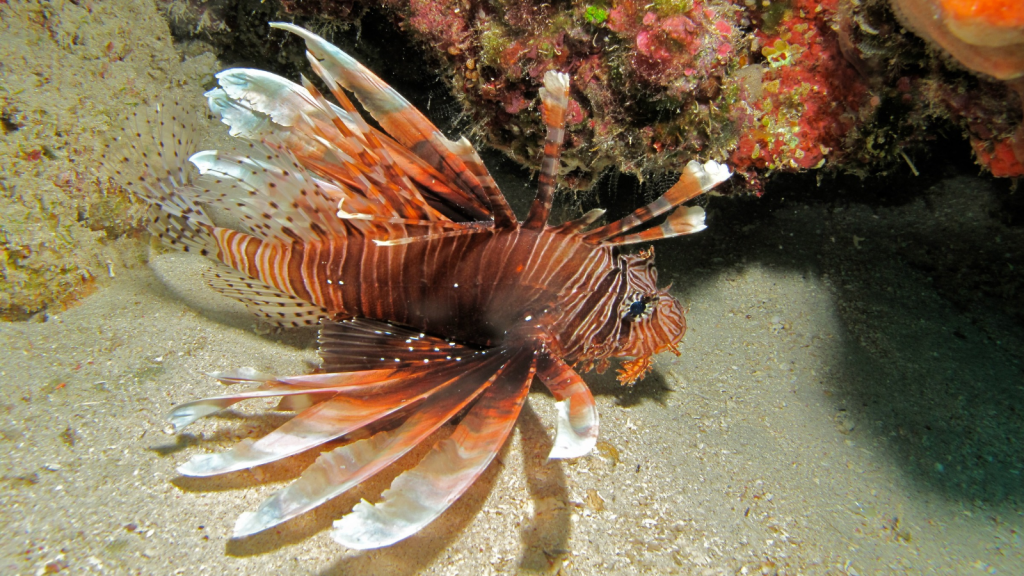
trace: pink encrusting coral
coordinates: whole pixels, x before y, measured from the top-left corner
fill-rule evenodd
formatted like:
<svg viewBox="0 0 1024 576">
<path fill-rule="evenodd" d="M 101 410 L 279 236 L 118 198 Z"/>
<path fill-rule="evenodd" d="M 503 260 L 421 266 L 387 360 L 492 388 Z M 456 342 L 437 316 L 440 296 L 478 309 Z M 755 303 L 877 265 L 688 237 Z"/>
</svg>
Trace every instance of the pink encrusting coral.
<svg viewBox="0 0 1024 576">
<path fill-rule="evenodd" d="M 620 2 L 609 12 L 607 26 L 622 40 L 636 49 L 628 64 L 636 78 L 650 85 L 667 89 L 670 96 L 684 98 L 683 90 L 695 87 L 699 78 L 691 78 L 699 72 L 723 75 L 733 53 L 732 38 L 735 32 L 731 22 L 735 11 L 722 6 L 715 8 L 693 6 L 688 10 L 680 9 L 687 4 L 659 9 L 659 4 L 644 5 L 630 2 Z"/>
<path fill-rule="evenodd" d="M 721 89 L 733 68 L 741 33 L 738 27 L 740 10 L 728 0 L 641 3 L 630 0 L 579 2 L 563 5 L 537 1 L 463 3 L 457 0 L 387 0 L 388 6 L 401 16 L 403 27 L 430 46 L 453 65 L 455 81 L 491 143 L 520 159 L 532 158 L 544 135 L 530 108 L 545 72 L 556 69 L 570 74 L 572 85 L 567 122 L 567 151 L 562 172 L 563 183 L 583 187 L 606 165 L 616 165 L 634 171 L 646 168 L 676 169 L 695 156 L 725 158 L 735 144 L 735 137 L 711 117 L 727 119 L 731 102 Z M 709 126 L 704 130 L 680 129 L 692 125 Z"/>
</svg>

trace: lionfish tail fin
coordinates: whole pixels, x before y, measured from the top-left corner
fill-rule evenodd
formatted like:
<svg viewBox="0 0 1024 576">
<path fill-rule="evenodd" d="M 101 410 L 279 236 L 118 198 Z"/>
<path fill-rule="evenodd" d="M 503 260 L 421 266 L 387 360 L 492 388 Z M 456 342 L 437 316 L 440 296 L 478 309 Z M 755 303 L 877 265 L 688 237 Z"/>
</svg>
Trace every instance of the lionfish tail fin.
<svg viewBox="0 0 1024 576">
<path fill-rule="evenodd" d="M 599 419 L 596 404 L 590 389 L 575 370 L 558 357 L 550 354 L 543 354 L 538 360 L 537 375 L 556 399 L 558 416 L 555 443 L 549 455 L 550 459 L 576 458 L 588 454 L 596 445 L 599 427 Z"/>
<path fill-rule="evenodd" d="M 132 110 L 121 122 L 121 133 L 113 143 L 107 145 L 103 157 L 103 173 L 147 202 L 160 207 L 167 213 L 195 218 L 204 217 L 195 205 L 181 197 L 180 191 L 191 186 L 197 174 L 187 158 L 196 151 L 197 116 L 178 104 L 160 104 L 149 110 Z"/>
<path fill-rule="evenodd" d="M 147 231 L 154 237 L 158 239 L 164 246 L 188 253 L 196 253 L 203 256 L 214 257 L 218 252 L 217 240 L 211 232 L 211 227 L 193 219 L 169 213 L 161 206 L 153 206 L 149 213 L 149 220 L 146 226 Z"/>
<path fill-rule="evenodd" d="M 529 229 L 540 229 L 546 224 L 550 212 L 555 186 L 555 179 L 558 173 L 560 156 L 565 133 L 566 112 L 568 107 L 570 83 L 568 74 L 549 70 L 544 77 L 544 87 L 540 89 L 542 115 L 547 131 L 537 193 L 523 227 Z"/>
<path fill-rule="evenodd" d="M 637 210 L 624 218 L 584 234 L 584 239 L 590 243 L 631 243 L 635 241 L 619 242 L 615 237 L 645 223 L 658 216 L 663 214 L 713 188 L 730 177 L 731 173 L 727 166 L 711 161 L 701 164 L 695 161 L 689 161 L 676 184 L 655 201 Z M 703 211 L 699 213 L 682 212 L 660 233 L 651 233 L 647 239 L 657 239 L 696 232 L 703 229 Z M 700 216 L 699 225 L 694 219 Z M 646 240 L 634 240 L 638 242 Z"/>
<path fill-rule="evenodd" d="M 388 546 L 415 533 L 442 514 L 483 472 L 497 454 L 514 425 L 527 394 L 535 371 L 535 356 L 532 350 L 520 350 L 508 361 L 449 438 L 439 442 L 417 466 L 399 475 L 383 494 L 381 502 L 374 505 L 364 501 L 356 505 L 351 513 L 334 523 L 331 537 L 347 547 L 364 550 Z"/>
<path fill-rule="evenodd" d="M 425 440 L 487 389 L 501 373 L 502 364 L 508 360 L 508 354 L 497 353 L 487 358 L 480 358 L 461 366 L 462 371 L 445 384 L 445 388 L 415 407 L 406 420 L 396 429 L 379 432 L 372 436 L 324 453 L 291 484 L 277 492 L 260 504 L 257 510 L 240 515 L 234 529 L 234 538 L 245 537 L 270 528 L 298 516 L 351 489 L 391 464 Z"/>
</svg>

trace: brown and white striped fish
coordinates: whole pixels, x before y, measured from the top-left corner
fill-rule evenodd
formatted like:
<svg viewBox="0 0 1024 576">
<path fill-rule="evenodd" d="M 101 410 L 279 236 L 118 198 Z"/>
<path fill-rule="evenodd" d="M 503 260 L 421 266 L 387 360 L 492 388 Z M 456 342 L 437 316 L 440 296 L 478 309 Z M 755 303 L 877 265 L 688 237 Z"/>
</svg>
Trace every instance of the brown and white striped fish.
<svg viewBox="0 0 1024 576">
<path fill-rule="evenodd" d="M 297 480 L 237 520 L 235 537 L 248 536 L 289 520 L 348 490 L 392 463 L 461 412 L 466 411 L 451 436 L 438 442 L 419 464 L 398 476 L 376 505 L 363 502 L 335 523 L 332 536 L 345 546 L 362 549 L 386 546 L 412 535 L 441 514 L 483 472 L 508 437 L 535 376 L 549 388 L 558 403 L 558 427 L 551 458 L 581 457 L 595 446 L 599 421 L 592 393 L 573 367 L 605 369 L 611 357 L 625 357 L 619 380 L 630 384 L 649 371 L 653 354 L 675 350 L 687 327 L 680 303 L 657 285 L 652 249 L 624 255 L 619 247 L 703 230 L 704 211 L 680 205 L 727 179 L 730 171 L 716 162 L 689 162 L 677 184 L 656 201 L 617 222 L 586 231 L 603 213 L 599 209 L 555 227 L 548 223 L 570 89 L 568 75 L 548 71 L 540 94 L 547 135 L 539 189 L 525 221 L 519 222 L 468 140 L 451 141 L 387 84 L 342 51 L 311 32 L 290 24 L 272 23 L 305 39 L 308 59 L 337 100 L 332 104 L 303 77 L 301 85 L 256 69 L 229 69 L 218 74 L 219 86 L 207 94 L 210 106 L 243 144 L 237 151 L 194 151 L 192 129 L 185 113 L 164 111 L 130 121 L 124 140 L 132 150 L 114 168 L 124 183 L 153 206 L 152 232 L 170 245 L 207 256 L 218 264 L 207 276 L 212 288 L 243 302 L 268 321 L 287 326 L 320 324 L 321 373 L 280 378 L 245 369 L 214 375 L 225 383 L 257 383 L 255 390 L 176 406 L 169 418 L 177 428 L 248 398 L 281 397 L 281 408 L 298 414 L 262 439 L 244 440 L 227 452 L 197 455 L 178 469 L 184 475 L 209 476 L 262 465 L 368 429 L 370 436 L 324 452 Z M 370 126 L 345 93 L 352 93 L 383 130 Z M 239 224 L 227 228 L 210 216 L 220 210 Z M 667 212 L 663 225 L 634 230 Z"/>
</svg>

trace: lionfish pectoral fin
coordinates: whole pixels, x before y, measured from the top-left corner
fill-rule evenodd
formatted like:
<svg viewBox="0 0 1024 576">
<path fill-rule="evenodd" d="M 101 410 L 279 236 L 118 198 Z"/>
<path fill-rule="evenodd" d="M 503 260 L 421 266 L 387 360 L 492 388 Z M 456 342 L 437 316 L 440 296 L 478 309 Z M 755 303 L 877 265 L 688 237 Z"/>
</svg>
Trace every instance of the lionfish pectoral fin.
<svg viewBox="0 0 1024 576">
<path fill-rule="evenodd" d="M 643 224 L 687 201 L 713 188 L 730 177 L 731 173 L 727 166 L 711 161 L 701 164 L 695 161 L 689 161 L 676 184 L 655 201 L 638 209 L 631 214 L 617 221 L 601 227 L 584 234 L 584 239 L 591 243 L 604 243 L 616 236 Z"/>
<path fill-rule="evenodd" d="M 193 476 L 216 475 L 268 463 L 306 450 L 349 434 L 450 387 L 465 367 L 501 354 L 499 350 L 477 350 L 423 334 L 408 328 L 378 321 L 357 318 L 337 322 L 323 319 L 320 335 L 320 353 L 326 373 L 277 378 L 270 384 L 283 387 L 199 401 L 180 406 L 180 412 L 172 414 L 172 420 L 185 424 L 248 397 L 301 395 L 307 401 L 313 395 L 332 393 L 332 397 L 308 407 L 277 429 L 257 441 L 247 440 L 224 452 L 198 455 L 178 469 L 182 474 Z M 252 381 L 247 372 L 225 374 L 221 381 L 233 382 Z"/>
<path fill-rule="evenodd" d="M 315 326 L 320 318 L 328 315 L 328 311 L 320 306 L 304 301 L 225 265 L 218 265 L 204 272 L 203 276 L 209 286 L 216 291 L 241 302 L 255 315 L 272 324 L 287 327 Z"/>
<path fill-rule="evenodd" d="M 177 405 L 168 413 L 168 418 L 174 427 L 176 433 L 200 418 L 208 416 L 244 400 L 256 398 L 281 397 L 281 404 L 291 408 L 277 408 L 295 410 L 312 406 L 314 402 L 306 404 L 310 396 L 316 396 L 323 401 L 345 390 L 372 382 L 378 382 L 393 374 L 394 370 L 384 370 L 338 374 L 321 374 L 281 378 L 249 368 L 241 368 L 234 370 L 210 373 L 206 374 L 226 385 L 243 383 L 260 384 L 257 389 L 239 393 L 206 398 Z M 303 399 L 289 402 L 290 398 Z"/>
<path fill-rule="evenodd" d="M 543 80 L 544 86 L 540 91 L 542 103 L 542 117 L 547 129 L 543 159 L 541 165 L 537 195 L 533 201 L 523 227 L 529 229 L 540 229 L 546 224 L 552 203 L 555 187 L 555 179 L 558 175 L 561 150 L 565 134 L 565 118 L 568 105 L 570 84 L 568 74 L 549 70 L 545 75 Z"/>
<path fill-rule="evenodd" d="M 185 403 L 175 406 L 167 416 L 176 433 L 180 431 L 197 420 L 215 413 L 237 403 L 247 399 L 279 396 L 283 392 L 274 390 L 257 391 L 207 398 Z"/>
<path fill-rule="evenodd" d="M 256 441 L 246 439 L 225 452 L 197 455 L 177 470 L 186 476 L 209 476 L 231 472 L 272 462 L 318 446 L 360 429 L 396 412 L 421 401 L 446 388 L 451 381 L 452 367 L 440 364 L 430 367 L 419 366 L 405 371 L 396 371 L 382 381 L 369 383 L 359 386 L 343 386 L 333 389 L 305 389 L 294 393 L 302 394 L 336 392 L 335 396 L 303 411 L 275 430 Z M 253 392 L 249 395 L 286 395 L 279 392 L 270 391 L 266 393 Z M 325 374 L 320 376 L 344 377 L 344 374 Z"/>
<path fill-rule="evenodd" d="M 599 427 L 599 419 L 596 404 L 590 389 L 576 371 L 559 358 L 548 353 L 539 357 L 537 371 L 538 376 L 551 392 L 557 401 L 557 426 L 555 443 L 549 455 L 552 459 L 574 458 L 586 455 L 593 449 L 597 442 Z"/>
<path fill-rule="evenodd" d="M 291 484 L 274 494 L 260 505 L 256 511 L 242 514 L 235 525 L 234 537 L 245 537 L 279 524 L 306 512 L 347 491 L 391 464 L 428 437 L 487 389 L 500 374 L 509 356 L 499 353 L 462 366 L 462 372 L 455 376 L 447 389 L 434 395 L 413 408 L 408 418 L 396 429 L 377 433 L 373 436 L 324 453 Z"/>
<path fill-rule="evenodd" d="M 398 476 L 376 505 L 364 501 L 356 505 L 351 513 L 335 522 L 331 535 L 337 542 L 354 549 L 372 549 L 390 545 L 414 534 L 443 513 L 483 472 L 497 454 L 514 425 L 525 399 L 535 371 L 534 351 L 524 350 L 515 354 L 457 427 L 451 437 L 438 443 L 418 465 Z"/>
<path fill-rule="evenodd" d="M 336 393 L 332 392 L 321 393 L 315 393 L 297 394 L 282 397 L 275 407 L 275 410 L 299 412 L 311 407 L 316 404 L 331 398 Z"/>
</svg>

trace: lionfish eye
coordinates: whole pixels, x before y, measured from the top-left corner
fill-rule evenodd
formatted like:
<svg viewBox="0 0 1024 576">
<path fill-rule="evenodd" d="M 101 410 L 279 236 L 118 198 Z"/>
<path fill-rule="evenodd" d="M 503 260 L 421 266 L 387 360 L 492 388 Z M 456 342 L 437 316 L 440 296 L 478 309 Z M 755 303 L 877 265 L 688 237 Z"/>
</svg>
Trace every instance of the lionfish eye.
<svg viewBox="0 0 1024 576">
<path fill-rule="evenodd" d="M 637 295 L 635 300 L 631 302 L 623 318 L 627 320 L 635 320 L 645 318 L 653 311 L 653 307 L 649 306 L 655 299 L 650 297 Z"/>
<path fill-rule="evenodd" d="M 630 305 L 629 312 L 630 315 L 635 317 L 640 316 L 646 311 L 646 304 L 641 300 L 637 300 Z"/>
</svg>

